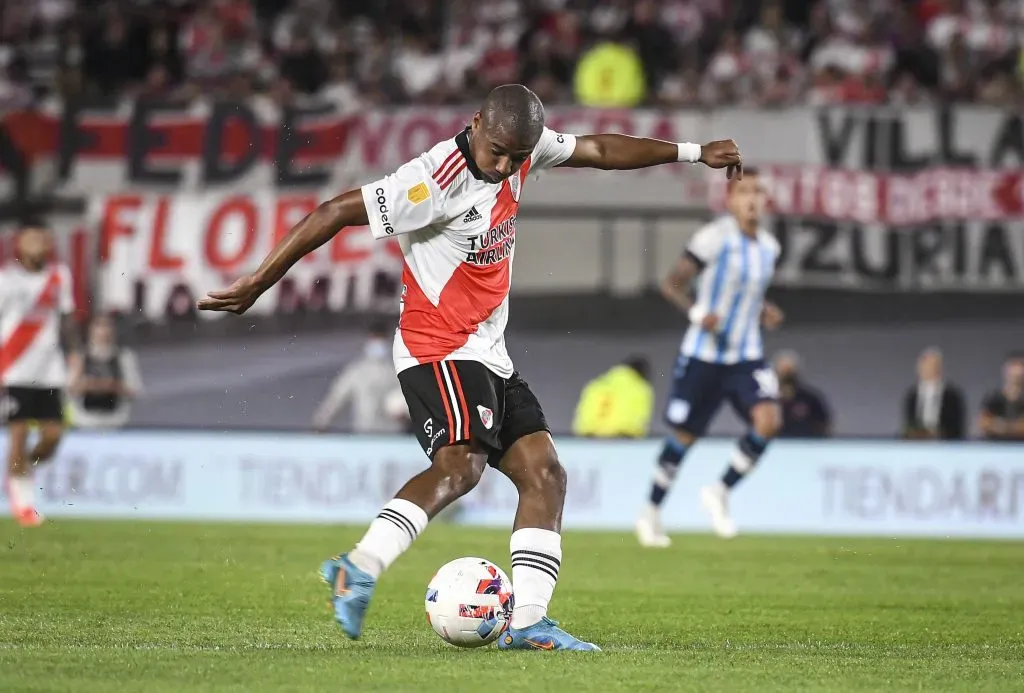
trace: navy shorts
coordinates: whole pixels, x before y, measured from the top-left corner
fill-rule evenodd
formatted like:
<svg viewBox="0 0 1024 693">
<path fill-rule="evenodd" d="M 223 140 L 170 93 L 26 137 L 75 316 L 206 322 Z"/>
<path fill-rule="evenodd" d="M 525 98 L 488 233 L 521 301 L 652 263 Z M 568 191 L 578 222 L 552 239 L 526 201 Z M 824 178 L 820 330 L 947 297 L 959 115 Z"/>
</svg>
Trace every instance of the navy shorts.
<svg viewBox="0 0 1024 693">
<path fill-rule="evenodd" d="M 757 403 L 778 400 L 778 382 L 774 371 L 762 360 L 740 362 L 736 364 L 714 364 L 682 356 L 677 359 L 673 375 L 673 382 L 665 412 L 665 421 L 671 428 L 684 431 L 696 436 L 702 436 L 724 400 L 728 399 L 738 416 L 749 422 L 749 412 Z"/>
</svg>

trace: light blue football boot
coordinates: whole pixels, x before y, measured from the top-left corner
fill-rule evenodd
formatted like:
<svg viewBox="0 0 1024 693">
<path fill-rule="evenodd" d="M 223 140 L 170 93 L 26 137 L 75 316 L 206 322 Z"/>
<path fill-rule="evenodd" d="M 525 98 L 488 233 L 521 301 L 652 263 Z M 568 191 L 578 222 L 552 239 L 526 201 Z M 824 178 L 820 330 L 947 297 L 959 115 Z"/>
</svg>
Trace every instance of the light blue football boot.
<svg viewBox="0 0 1024 693">
<path fill-rule="evenodd" d="M 499 649 L 508 650 L 563 650 L 586 651 L 601 651 L 597 645 L 579 640 L 558 627 L 558 623 L 550 618 L 544 617 L 537 623 L 522 629 L 509 629 L 499 637 L 498 644 Z"/>
<path fill-rule="evenodd" d="M 358 568 L 348 559 L 346 553 L 327 560 L 321 565 L 320 576 L 333 590 L 332 599 L 335 617 L 343 632 L 353 640 L 360 638 L 364 618 L 376 584 L 376 579 Z"/>
</svg>

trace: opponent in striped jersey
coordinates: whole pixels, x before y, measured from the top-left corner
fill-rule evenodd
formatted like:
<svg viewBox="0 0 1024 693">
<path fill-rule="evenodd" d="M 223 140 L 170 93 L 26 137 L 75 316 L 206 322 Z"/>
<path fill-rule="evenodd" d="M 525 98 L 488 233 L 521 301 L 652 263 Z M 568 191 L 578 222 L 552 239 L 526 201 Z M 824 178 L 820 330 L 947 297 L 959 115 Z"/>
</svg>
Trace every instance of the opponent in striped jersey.
<svg viewBox="0 0 1024 693">
<path fill-rule="evenodd" d="M 510 544 L 515 603 L 509 629 L 498 642 L 501 649 L 594 650 L 598 647 L 574 638 L 547 617 L 547 608 L 556 583 L 562 557 L 559 531 L 566 484 L 540 404 L 525 381 L 514 370 L 503 342 L 519 206 L 528 173 L 556 166 L 627 170 L 686 160 L 741 173 L 739 152 L 732 140 L 700 145 L 612 135 L 574 136 L 545 129 L 543 107 L 535 94 L 519 84 L 493 89 L 469 127 L 381 179 L 325 203 L 290 232 L 254 274 L 199 302 L 200 309 L 242 313 L 302 256 L 326 242 L 344 226 L 368 225 L 375 238 L 397 237 L 405 259 L 401 316 L 394 347 L 395 364 L 420 444 L 431 461 L 430 467 L 409 481 L 378 515 L 354 550 L 324 562 L 321 573 L 334 590 L 335 617 L 348 637 L 359 638 L 367 608 L 380 574 L 407 549 L 433 516 L 474 487 L 488 464 L 508 476 L 519 492 L 519 505 Z"/>
<path fill-rule="evenodd" d="M 782 312 L 764 299 L 781 249 L 776 239 L 759 225 L 765 199 L 756 172 L 748 169 L 743 179 L 729 182 L 728 214 L 700 229 L 662 287 L 663 294 L 689 316 L 691 324 L 683 340 L 675 368 L 674 379 L 665 414 L 666 421 L 673 431 L 667 438 L 657 464 L 650 499 L 637 522 L 637 536 L 643 546 L 665 547 L 671 543 L 661 526 L 660 509 L 687 450 L 702 436 L 723 400 L 727 398 L 737 413 L 751 424 L 751 430 L 738 442 L 730 464 L 719 483 L 702 488 L 701 503 L 710 514 L 716 533 L 728 538 L 737 532 L 728 510 L 728 494 L 753 468 L 780 427 L 777 378 L 764 359 L 761 325 L 774 329 L 782 322 Z M 696 300 L 690 298 L 690 284 L 697 277 Z"/>
<path fill-rule="evenodd" d="M 43 522 L 35 503 L 35 467 L 53 457 L 63 431 L 63 400 L 67 376 L 65 358 L 61 348 L 62 329 L 69 348 L 77 344 L 77 333 L 73 320 L 74 303 L 70 271 L 66 265 L 48 261 L 53 251 L 51 232 L 42 221 L 27 221 L 17 230 L 17 259 L 0 270 L 0 386 L 0 421 L 5 421 L 8 429 L 8 461 L 5 487 L 13 516 L 23 526 L 34 526 Z M 40 435 L 32 448 L 28 449 L 29 424 L 37 421 Z"/>
</svg>

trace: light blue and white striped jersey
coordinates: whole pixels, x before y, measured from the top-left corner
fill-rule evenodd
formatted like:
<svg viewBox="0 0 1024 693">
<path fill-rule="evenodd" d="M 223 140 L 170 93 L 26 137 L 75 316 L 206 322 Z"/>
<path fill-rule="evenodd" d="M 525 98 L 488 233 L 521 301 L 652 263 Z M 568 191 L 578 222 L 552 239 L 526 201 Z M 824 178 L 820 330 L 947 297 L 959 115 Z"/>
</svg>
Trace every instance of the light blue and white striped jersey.
<svg viewBox="0 0 1024 693">
<path fill-rule="evenodd" d="M 726 215 L 701 228 L 692 238 L 685 253 L 703 268 L 697 283 L 696 304 L 701 310 L 719 317 L 718 334 L 705 331 L 697 324 L 691 324 L 681 344 L 681 355 L 706 362 L 728 364 L 761 359 L 764 355 L 760 319 L 766 291 L 771 281 L 781 247 L 773 235 L 759 227 L 755 240 L 742 233 L 734 217 Z"/>
</svg>

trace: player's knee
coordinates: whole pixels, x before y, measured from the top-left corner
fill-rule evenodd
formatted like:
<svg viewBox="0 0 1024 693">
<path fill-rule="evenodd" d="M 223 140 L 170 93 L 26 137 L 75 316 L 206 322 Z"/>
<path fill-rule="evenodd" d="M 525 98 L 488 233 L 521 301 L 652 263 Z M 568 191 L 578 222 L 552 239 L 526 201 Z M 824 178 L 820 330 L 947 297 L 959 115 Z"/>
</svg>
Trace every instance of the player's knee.
<svg viewBox="0 0 1024 693">
<path fill-rule="evenodd" d="M 60 443 L 61 437 L 61 433 L 57 432 L 42 435 L 35 449 L 35 455 L 39 461 L 47 461 L 52 457 Z"/>
<path fill-rule="evenodd" d="M 552 450 L 535 458 L 532 464 L 528 465 L 518 480 L 516 484 L 521 494 L 524 490 L 539 491 L 560 497 L 565 497 L 567 485 L 567 475 L 555 452 Z"/>
<path fill-rule="evenodd" d="M 445 486 L 450 493 L 457 496 L 465 495 L 476 486 L 482 475 L 485 463 L 478 459 L 479 455 L 472 454 L 467 446 L 453 446 L 443 448 L 435 454 L 432 464 L 435 469 L 440 472 Z"/>
<path fill-rule="evenodd" d="M 691 447 L 697 440 L 697 436 L 686 430 L 679 428 L 674 428 L 671 434 L 676 441 L 685 447 Z"/>
<path fill-rule="evenodd" d="M 782 425 L 782 418 L 780 409 L 775 403 L 766 403 L 757 406 L 754 411 L 752 416 L 754 429 L 759 436 L 767 440 L 776 437 L 780 430 Z"/>
</svg>

